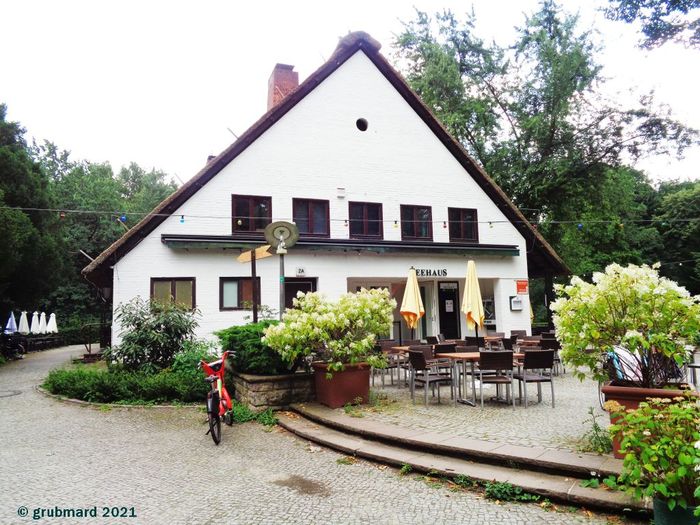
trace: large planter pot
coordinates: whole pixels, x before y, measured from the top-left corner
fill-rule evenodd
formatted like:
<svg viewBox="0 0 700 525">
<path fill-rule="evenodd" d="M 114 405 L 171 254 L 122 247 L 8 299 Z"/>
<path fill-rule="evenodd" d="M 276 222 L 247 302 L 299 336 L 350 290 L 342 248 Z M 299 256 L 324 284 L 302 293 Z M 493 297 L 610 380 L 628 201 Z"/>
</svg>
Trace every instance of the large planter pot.
<svg viewBox="0 0 700 525">
<path fill-rule="evenodd" d="M 615 401 L 621 405 L 627 410 L 636 410 L 641 402 L 645 401 L 649 398 L 667 398 L 671 399 L 683 396 L 689 390 L 671 389 L 645 388 L 615 385 L 611 383 L 607 383 L 602 387 L 602 391 L 605 396 L 605 401 Z M 620 443 L 617 438 L 613 438 L 613 452 L 615 457 L 619 459 L 624 459 L 624 455 L 619 453 Z M 610 414 L 611 423 L 615 424 L 619 418 Z"/>
<path fill-rule="evenodd" d="M 360 363 L 353 365 L 346 364 L 342 372 L 333 372 L 330 380 L 326 376 L 328 371 L 327 363 L 313 362 L 316 397 L 319 402 L 331 408 L 339 408 L 349 403 L 356 403 L 360 398 L 364 404 L 369 401 L 369 393 L 370 365 L 366 363 Z"/>
<path fill-rule="evenodd" d="M 653 503 L 654 517 L 654 525 L 697 525 L 698 521 L 694 516 L 695 507 L 689 507 L 685 509 L 677 506 L 671 511 L 665 501 L 654 497 Z"/>
</svg>

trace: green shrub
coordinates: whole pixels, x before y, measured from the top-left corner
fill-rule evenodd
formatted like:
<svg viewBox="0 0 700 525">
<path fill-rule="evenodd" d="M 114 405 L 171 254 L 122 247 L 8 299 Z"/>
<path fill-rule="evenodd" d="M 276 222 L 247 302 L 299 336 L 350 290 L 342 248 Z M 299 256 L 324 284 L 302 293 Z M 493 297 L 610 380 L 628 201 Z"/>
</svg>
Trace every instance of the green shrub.
<svg viewBox="0 0 700 525">
<path fill-rule="evenodd" d="M 171 366 L 176 354 L 183 350 L 187 341 L 192 341 L 197 324 L 196 317 L 197 313 L 177 304 L 164 304 L 153 301 L 147 303 L 140 298 L 136 298 L 130 302 L 118 306 L 116 318 L 123 326 L 122 341 L 119 346 L 108 349 L 105 354 L 108 363 L 118 363 L 127 370 L 152 372 Z"/>
<path fill-rule="evenodd" d="M 260 375 L 273 375 L 289 373 L 291 369 L 283 360 L 279 354 L 262 341 L 263 333 L 268 326 L 277 324 L 278 321 L 266 321 L 231 327 L 214 333 L 219 337 L 223 351 L 233 351 L 232 360 L 234 370 L 239 372 Z"/>
<path fill-rule="evenodd" d="M 205 401 L 209 385 L 201 378 L 195 378 L 191 375 L 169 370 L 164 370 L 154 374 L 148 374 L 120 369 L 105 370 L 81 367 L 70 370 L 54 370 L 50 372 L 43 385 L 51 393 L 77 399 L 94 402 L 107 403 L 121 402 L 132 403 L 199 402 Z"/>
</svg>

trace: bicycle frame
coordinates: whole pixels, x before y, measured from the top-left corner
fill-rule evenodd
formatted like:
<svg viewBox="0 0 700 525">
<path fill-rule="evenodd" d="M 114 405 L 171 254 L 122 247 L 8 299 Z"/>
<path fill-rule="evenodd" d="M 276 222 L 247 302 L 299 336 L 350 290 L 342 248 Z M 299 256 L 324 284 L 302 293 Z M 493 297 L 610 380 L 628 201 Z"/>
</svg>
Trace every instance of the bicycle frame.
<svg viewBox="0 0 700 525">
<path fill-rule="evenodd" d="M 219 404 L 219 416 L 222 417 L 232 408 L 232 404 L 230 396 L 224 384 L 225 364 L 229 352 L 225 350 L 220 359 L 210 363 L 208 363 L 202 360 L 201 365 L 207 377 L 216 376 L 216 381 L 212 383 L 212 393 L 216 392 L 218 394 Z"/>
</svg>

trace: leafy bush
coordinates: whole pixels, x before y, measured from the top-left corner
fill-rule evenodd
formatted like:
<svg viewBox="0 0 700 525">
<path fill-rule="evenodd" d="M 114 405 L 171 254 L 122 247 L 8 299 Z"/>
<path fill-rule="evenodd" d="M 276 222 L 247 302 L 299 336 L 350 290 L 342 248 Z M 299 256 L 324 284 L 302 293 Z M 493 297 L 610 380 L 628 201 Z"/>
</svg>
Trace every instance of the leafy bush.
<svg viewBox="0 0 700 525">
<path fill-rule="evenodd" d="M 51 393 L 81 400 L 106 403 L 117 402 L 134 403 L 192 402 L 205 401 L 209 385 L 200 378 L 194 380 L 191 374 L 166 370 L 153 374 L 117 369 L 108 370 L 81 367 L 70 370 L 54 370 L 49 373 L 43 385 Z"/>
<path fill-rule="evenodd" d="M 267 320 L 261 322 L 238 326 L 234 326 L 214 333 L 219 337 L 223 351 L 233 351 L 232 358 L 234 370 L 243 373 L 262 375 L 275 375 L 289 373 L 290 368 L 278 353 L 262 340 L 265 328 L 275 325 L 279 322 Z"/>
<path fill-rule="evenodd" d="M 618 378 L 624 385 L 662 388 L 689 358 L 689 344 L 700 329 L 700 297 L 692 297 L 687 290 L 676 283 L 659 275 L 657 267 L 611 264 L 602 272 L 593 273 L 592 284 L 573 276 L 569 285 L 555 285 L 559 298 L 551 305 L 557 338 L 562 344 L 561 358 L 572 366 L 574 375 L 583 379 L 588 372 L 595 380 L 608 380 L 609 374 L 603 355 L 615 356 L 619 347 L 627 348 L 634 360 L 634 372 Z M 620 376 L 626 367 L 619 367 Z"/>
<path fill-rule="evenodd" d="M 365 361 L 376 367 L 383 367 L 386 363 L 382 357 L 373 352 L 374 345 L 379 334 L 389 333 L 393 319 L 393 310 L 396 304 L 386 289 L 367 290 L 363 289 L 359 292 L 343 294 L 337 302 L 330 302 L 318 293 L 298 294 L 294 302 L 295 308 L 286 310 L 281 324 L 266 328 L 264 341 L 277 351 L 288 363 L 294 363 L 305 357 L 327 361 L 329 374 L 343 370 L 345 364 L 354 364 Z"/>
<path fill-rule="evenodd" d="M 153 301 L 145 302 L 140 297 L 118 306 L 116 317 L 124 329 L 122 333 L 123 338 L 120 345 L 107 350 L 105 354 L 108 363 L 117 363 L 130 371 L 154 371 L 166 368 L 172 364 L 177 353 L 183 350 L 187 341 L 192 341 L 197 324 L 195 312 L 177 304 L 164 304 Z"/>
<path fill-rule="evenodd" d="M 620 452 L 625 454 L 622 473 L 618 480 L 618 487 L 624 489 L 639 499 L 643 497 L 655 497 L 665 501 L 671 511 L 677 506 L 684 508 L 700 505 L 700 430 L 698 426 L 700 419 L 700 404 L 695 396 L 688 394 L 683 398 L 667 399 L 651 398 L 646 402 L 642 402 L 637 410 L 625 411 L 621 405 L 611 406 L 613 402 L 606 403 L 617 420 L 609 429 L 612 435 L 621 440 Z"/>
</svg>

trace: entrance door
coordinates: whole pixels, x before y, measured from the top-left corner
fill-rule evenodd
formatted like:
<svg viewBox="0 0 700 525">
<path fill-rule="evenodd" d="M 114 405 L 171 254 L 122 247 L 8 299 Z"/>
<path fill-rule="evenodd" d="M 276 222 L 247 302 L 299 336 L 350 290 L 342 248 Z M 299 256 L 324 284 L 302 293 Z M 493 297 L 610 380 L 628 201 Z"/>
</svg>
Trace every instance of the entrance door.
<svg viewBox="0 0 700 525">
<path fill-rule="evenodd" d="M 460 339 L 459 295 L 458 282 L 440 282 L 438 295 L 440 331 L 447 339 Z"/>
<path fill-rule="evenodd" d="M 304 293 L 316 291 L 316 278 L 297 278 L 285 277 L 285 308 L 293 308 L 293 300 L 299 291 Z"/>
</svg>

